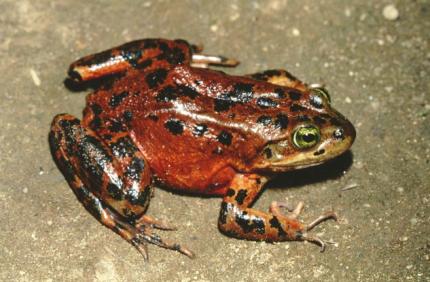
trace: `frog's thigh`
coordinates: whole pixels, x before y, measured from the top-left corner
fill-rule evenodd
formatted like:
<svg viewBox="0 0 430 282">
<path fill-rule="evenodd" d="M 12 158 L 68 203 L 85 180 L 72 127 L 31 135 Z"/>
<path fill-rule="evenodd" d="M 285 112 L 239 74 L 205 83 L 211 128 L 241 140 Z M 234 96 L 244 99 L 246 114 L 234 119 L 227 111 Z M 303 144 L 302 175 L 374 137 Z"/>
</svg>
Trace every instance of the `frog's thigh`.
<svg viewBox="0 0 430 282">
<path fill-rule="evenodd" d="M 100 194 L 104 194 L 107 200 L 113 197 L 120 197 L 120 187 L 114 185 L 120 185 L 121 180 L 114 170 L 115 165 L 109 150 L 97 136 L 94 132 L 81 126 L 80 121 L 72 116 L 68 115 L 59 115 L 54 119 L 49 137 L 50 147 L 55 160 L 78 199 L 91 214 L 101 223 L 115 232 L 134 245 L 139 248 L 136 235 L 140 231 L 123 219 L 120 219 L 117 213 L 111 210 L 111 202 L 109 205 L 100 198 Z M 148 198 L 139 200 L 148 202 L 150 194 L 146 193 Z M 104 191 L 102 187 L 107 187 L 108 191 Z M 109 196 L 105 195 L 106 192 L 113 194 Z"/>
<path fill-rule="evenodd" d="M 70 115 L 59 115 L 54 120 L 51 129 L 50 142 L 53 153 L 56 160 L 66 159 L 74 171 L 84 183 L 86 187 L 98 197 L 102 197 L 104 204 L 111 207 L 120 215 L 132 221 L 145 212 L 151 196 L 150 175 L 149 168 L 140 152 L 126 133 L 117 133 L 106 143 L 92 130 L 82 125 L 78 119 Z"/>
<path fill-rule="evenodd" d="M 237 174 L 233 180 L 222 202 L 219 221 L 218 223 L 220 230 L 229 235 L 234 237 L 251 240 L 277 241 L 296 240 L 302 240 L 302 233 L 304 229 L 303 225 L 295 219 L 282 216 L 282 217 L 269 213 L 264 212 L 249 208 L 255 199 L 264 184 L 265 180 L 260 178 L 256 175 L 247 175 Z"/>
<path fill-rule="evenodd" d="M 288 71 L 281 69 L 274 69 L 272 70 L 268 70 L 261 72 L 250 74 L 246 76 L 248 76 L 258 80 L 266 81 L 270 83 L 282 86 L 294 88 L 300 88 L 304 87 L 304 84 L 290 73 Z"/>
<path fill-rule="evenodd" d="M 178 251 L 192 258 L 193 253 L 185 247 L 173 242 L 165 241 L 152 231 L 151 226 L 160 227 L 152 222 L 144 224 L 148 220 L 143 216 L 139 224 L 135 221 L 138 214 L 144 212 L 151 196 L 149 169 L 145 170 L 145 162 L 142 155 L 132 143 L 131 139 L 127 139 L 125 135 L 120 137 L 114 136 L 107 146 L 92 130 L 82 126 L 79 120 L 70 115 L 58 115 L 53 121 L 49 138 L 52 153 L 59 167 L 79 200 L 90 213 L 104 225 L 112 230 L 136 247 L 143 256 L 147 258 L 146 243 L 154 244 L 161 247 Z"/>
<path fill-rule="evenodd" d="M 78 199 L 93 216 L 104 225 L 117 233 L 128 241 L 132 240 L 134 234 L 132 226 L 117 219 L 110 209 L 106 207 L 100 199 L 93 192 L 94 188 L 96 191 L 98 188 L 93 186 L 91 183 L 85 184 L 76 172 L 79 168 L 75 167 L 70 158 L 70 154 L 75 150 L 77 146 L 73 144 L 78 140 L 73 139 L 73 133 L 80 134 L 77 131 L 83 132 L 79 120 L 69 116 L 64 115 L 62 116 L 57 116 L 53 123 L 51 132 L 49 136 L 49 140 L 53 156 L 58 166 Z"/>
</svg>

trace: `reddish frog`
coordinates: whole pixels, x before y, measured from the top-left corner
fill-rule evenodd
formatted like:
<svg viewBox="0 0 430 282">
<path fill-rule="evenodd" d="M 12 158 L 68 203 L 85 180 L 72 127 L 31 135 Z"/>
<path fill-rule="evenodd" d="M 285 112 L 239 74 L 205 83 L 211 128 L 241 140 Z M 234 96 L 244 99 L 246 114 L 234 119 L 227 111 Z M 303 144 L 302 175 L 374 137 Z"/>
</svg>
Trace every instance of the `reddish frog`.
<svg viewBox="0 0 430 282">
<path fill-rule="evenodd" d="M 287 214 L 281 212 L 288 206 L 282 203 L 273 202 L 268 213 L 250 207 L 273 172 L 282 172 L 317 165 L 335 157 L 349 149 L 355 138 L 354 126 L 331 106 L 329 95 L 323 87 L 305 84 L 284 70 L 272 70 L 244 76 L 231 76 L 222 72 L 208 69 L 208 65 L 235 66 L 237 61 L 219 56 L 201 55 L 201 48 L 182 40 L 145 39 L 131 42 L 103 52 L 85 57 L 70 65 L 69 76 L 78 83 L 113 76 L 110 82 L 88 95 L 82 121 L 69 114 L 59 114 L 53 120 L 49 140 L 52 153 L 56 162 L 78 199 L 95 218 L 134 246 L 147 258 L 146 244 L 151 243 L 192 257 L 193 253 L 182 245 L 164 240 L 153 229 L 174 229 L 168 225 L 145 214 L 152 194 L 153 185 L 157 184 L 181 191 L 223 197 L 218 224 L 221 231 L 231 236 L 244 239 L 273 242 L 292 240 L 313 242 L 324 248 L 324 242 L 307 232 L 322 221 L 337 216 L 329 211 L 307 225 L 296 219 L 303 206 L 302 202 Z"/>
</svg>

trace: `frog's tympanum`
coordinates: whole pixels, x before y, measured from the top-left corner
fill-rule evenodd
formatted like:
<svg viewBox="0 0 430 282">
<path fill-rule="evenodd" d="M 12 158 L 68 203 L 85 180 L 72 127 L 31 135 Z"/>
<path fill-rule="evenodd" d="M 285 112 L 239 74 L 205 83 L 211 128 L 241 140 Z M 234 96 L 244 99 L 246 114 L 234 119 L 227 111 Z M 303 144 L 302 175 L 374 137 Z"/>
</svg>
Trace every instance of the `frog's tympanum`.
<svg viewBox="0 0 430 282">
<path fill-rule="evenodd" d="M 88 95 L 82 121 L 69 114 L 59 114 L 53 120 L 49 140 L 54 158 L 78 199 L 95 218 L 134 246 L 147 258 L 146 244 L 150 243 L 165 248 L 175 250 L 192 257 L 193 253 L 182 245 L 164 240 L 154 233 L 154 229 L 170 230 L 172 227 L 145 214 L 155 184 L 185 192 L 223 197 L 217 226 L 224 234 L 243 239 L 272 242 L 293 240 L 314 242 L 324 248 L 323 240 L 308 234 L 309 230 L 324 220 L 337 217 L 334 212 L 328 212 L 306 225 L 297 220 L 304 203 L 291 210 L 285 203 L 273 202 L 268 213 L 250 207 L 273 172 L 283 172 L 320 164 L 347 151 L 355 139 L 355 129 L 347 119 L 333 108 L 327 91 L 321 86 L 305 84 L 284 70 L 271 70 L 244 76 L 234 76 L 208 69 L 208 65 L 234 66 L 239 62 L 224 57 L 201 54 L 202 48 L 182 40 L 146 39 L 128 43 L 103 52 L 85 57 L 70 65 L 69 78 L 79 83 L 112 76 L 111 81 Z M 281 210 L 290 211 L 286 215 Z"/>
</svg>

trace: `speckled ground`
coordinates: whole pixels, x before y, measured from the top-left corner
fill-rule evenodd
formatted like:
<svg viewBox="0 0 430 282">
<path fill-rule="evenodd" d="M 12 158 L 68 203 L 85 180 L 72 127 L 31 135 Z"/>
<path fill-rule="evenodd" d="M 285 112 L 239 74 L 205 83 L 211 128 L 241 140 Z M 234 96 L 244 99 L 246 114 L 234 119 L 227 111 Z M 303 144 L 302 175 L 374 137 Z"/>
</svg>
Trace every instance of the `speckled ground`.
<svg viewBox="0 0 430 282">
<path fill-rule="evenodd" d="M 0 4 L 0 129 L 0 211 L 0 281 L 302 281 L 430 281 L 430 50 L 430 2 L 425 0 L 407 1 L 338 0 L 268 1 L 15 1 L 2 0 Z M 265 210 L 272 200 L 306 201 L 304 220 L 312 219 L 323 211 L 332 208 L 340 213 L 340 223 L 326 222 L 314 231 L 321 236 L 336 243 L 321 254 L 314 245 L 299 243 L 266 244 L 231 239 L 219 233 L 216 226 L 220 199 L 182 196 L 158 189 L 148 212 L 179 226 L 179 231 L 162 235 L 185 243 L 198 254 L 193 261 L 181 255 L 150 246 L 150 263 L 144 263 L 138 252 L 91 217 L 77 201 L 56 167 L 49 152 L 47 135 L 52 117 L 57 113 L 67 112 L 80 116 L 86 93 L 72 93 L 63 86 L 67 65 L 80 56 L 134 39 L 146 37 L 184 38 L 197 43 L 204 43 L 208 53 L 218 53 L 237 58 L 243 63 L 230 72 L 237 74 L 272 68 L 285 68 L 306 82 L 324 82 L 331 93 L 334 105 L 357 125 L 358 137 L 350 153 L 331 163 L 317 168 L 284 175 L 272 183 L 259 200 L 257 207 Z M 397 8 L 387 11 L 383 14 L 384 7 L 392 3 Z"/>
</svg>

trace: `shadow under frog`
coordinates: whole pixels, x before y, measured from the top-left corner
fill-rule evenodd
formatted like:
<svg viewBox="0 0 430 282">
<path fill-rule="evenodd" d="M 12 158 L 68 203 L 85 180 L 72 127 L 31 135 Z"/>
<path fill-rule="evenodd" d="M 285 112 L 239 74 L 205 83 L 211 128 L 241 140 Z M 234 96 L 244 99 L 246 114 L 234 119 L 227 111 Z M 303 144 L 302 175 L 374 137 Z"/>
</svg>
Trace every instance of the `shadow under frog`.
<svg viewBox="0 0 430 282">
<path fill-rule="evenodd" d="M 95 218 L 133 245 L 147 258 L 147 243 L 178 251 L 190 257 L 195 256 L 189 249 L 177 243 L 165 240 L 155 233 L 154 229 L 173 230 L 171 226 L 146 214 L 154 183 L 160 183 L 165 187 L 180 192 L 222 197 L 218 227 L 224 234 L 243 239 L 272 242 L 279 241 L 309 241 L 325 247 L 324 241 L 308 233 L 312 228 L 328 218 L 337 219 L 334 212 L 328 211 L 307 225 L 296 219 L 304 206 L 302 202 L 291 210 L 286 203 L 272 202 L 268 213 L 251 208 L 265 184 L 275 174 L 315 166 L 337 157 L 349 149 L 355 138 L 355 129 L 347 119 L 333 108 L 327 91 L 319 85 L 306 85 L 285 70 L 271 70 L 243 76 L 231 76 L 219 71 L 208 69 L 208 65 L 235 66 L 239 62 L 224 57 L 201 54 L 202 49 L 183 40 L 145 39 L 135 41 L 77 60 L 69 67 L 69 80 L 76 86 L 83 85 L 97 88 L 87 98 L 82 121 L 70 114 L 59 114 L 53 119 L 49 140 L 53 157 L 78 199 Z"/>
</svg>

